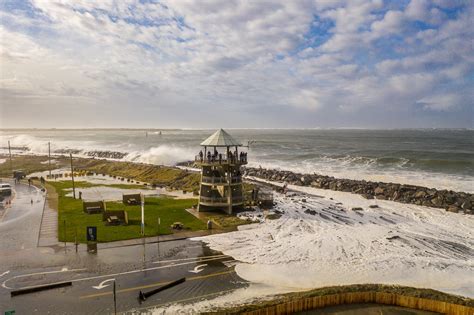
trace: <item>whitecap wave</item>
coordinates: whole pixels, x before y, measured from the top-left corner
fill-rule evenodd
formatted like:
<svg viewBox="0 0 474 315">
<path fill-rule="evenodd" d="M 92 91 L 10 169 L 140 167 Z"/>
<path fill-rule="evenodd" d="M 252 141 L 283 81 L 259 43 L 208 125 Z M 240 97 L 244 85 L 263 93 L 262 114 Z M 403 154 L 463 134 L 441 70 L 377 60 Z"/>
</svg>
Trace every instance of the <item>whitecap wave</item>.
<svg viewBox="0 0 474 315">
<path fill-rule="evenodd" d="M 174 165 L 177 163 L 192 160 L 194 156 L 194 151 L 180 147 L 167 145 L 161 145 L 159 146 L 150 148 L 146 150 L 142 150 L 130 152 L 125 158 L 125 160 L 136 162 L 146 163 L 150 164 L 167 165 Z"/>
<path fill-rule="evenodd" d="M 333 159 L 329 158 L 312 159 L 301 161 L 288 161 L 261 159 L 249 159 L 249 167 L 260 167 L 272 169 L 287 170 L 300 173 L 317 174 L 357 180 L 366 180 L 378 182 L 390 182 L 422 186 L 432 188 L 460 191 L 470 193 L 474 193 L 474 184 L 472 176 L 440 173 L 423 171 L 420 170 L 416 171 L 403 167 L 408 163 L 407 159 L 401 159 L 390 167 L 381 168 L 376 158 L 371 159 L 365 158 L 363 163 L 361 163 L 362 159 L 357 157 L 353 158 L 348 157 L 344 158 Z"/>
<path fill-rule="evenodd" d="M 425 166 L 429 161 L 417 160 L 418 166 L 413 166 L 413 161 L 403 157 L 370 157 L 346 154 L 334 155 L 314 154 L 312 150 L 306 151 L 298 149 L 298 144 L 278 144 L 283 147 L 261 147 L 249 152 L 249 166 L 288 170 L 303 173 L 315 173 L 343 178 L 411 184 L 436 188 L 474 193 L 473 176 L 468 172 L 450 171 L 444 163 L 437 166 L 441 171 L 429 170 L 431 166 Z M 150 139 L 143 141 L 144 137 L 130 137 L 128 141 L 123 141 L 123 136 L 114 134 L 115 138 L 98 134 L 94 139 L 95 134 L 87 133 L 77 136 L 74 132 L 70 136 L 59 133 L 56 135 L 51 132 L 38 136 L 26 134 L 0 134 L 0 153 L 9 154 L 6 145 L 9 140 L 13 148 L 12 153 L 17 154 L 31 154 L 46 155 L 48 151 L 48 142 L 51 142 L 51 153 L 65 154 L 72 150 L 75 156 L 89 157 L 88 152 L 120 152 L 128 154 L 122 160 L 144 163 L 163 165 L 175 165 L 180 162 L 192 160 L 199 148 L 192 145 L 197 143 L 189 139 L 196 132 L 170 131 L 165 132 L 162 140 Z M 107 158 L 114 160 L 114 154 L 94 154 L 100 158 Z M 453 160 L 448 160 L 450 168 L 457 161 Z M 181 141 L 177 144 L 171 144 L 176 140 Z M 171 134 L 175 134 L 170 138 L 165 138 Z M 169 143 L 152 143 L 165 141 Z"/>
</svg>

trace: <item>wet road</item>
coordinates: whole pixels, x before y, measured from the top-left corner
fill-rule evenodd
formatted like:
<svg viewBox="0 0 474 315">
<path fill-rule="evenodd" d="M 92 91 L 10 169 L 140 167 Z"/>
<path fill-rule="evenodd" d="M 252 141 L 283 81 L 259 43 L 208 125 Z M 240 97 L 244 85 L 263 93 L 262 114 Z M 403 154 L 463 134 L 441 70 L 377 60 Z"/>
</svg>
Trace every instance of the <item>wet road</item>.
<svg viewBox="0 0 474 315">
<path fill-rule="evenodd" d="M 113 313 L 112 279 L 116 280 L 117 312 L 143 309 L 178 301 L 184 303 L 215 296 L 248 285 L 234 273 L 233 258 L 211 250 L 202 243 L 186 239 L 182 240 L 100 249 L 97 254 L 86 253 L 85 245 L 80 245 L 77 253 L 74 246 L 69 245 L 66 251 L 60 247 L 36 247 L 43 202 L 43 197 L 41 192 L 26 185 L 17 186 L 17 194 L 8 213 L 0 224 L 0 235 L 2 239 L 0 247 L 0 311 L 15 310 L 17 314 L 85 314 L 96 314 Z M 29 287 L 53 283 L 72 280 L 72 286 L 11 297 L 10 291 Z M 148 291 L 183 277 L 187 278 L 184 283 L 150 297 L 144 302 L 140 303 L 138 299 L 139 290 Z M 30 197 L 35 198 L 32 206 Z"/>
<path fill-rule="evenodd" d="M 1 237 L 0 248 L 0 253 L 7 254 L 13 251 L 26 250 L 36 248 L 41 219 L 44 203 L 44 193 L 37 188 L 26 184 L 15 184 L 11 182 L 15 192 L 11 198 L 12 204 L 6 207 L 4 215 L 0 222 L 0 233 Z"/>
<path fill-rule="evenodd" d="M 86 253 L 68 253 L 67 255 L 77 255 L 77 261 L 83 262 L 68 266 L 17 271 L 0 278 L 2 285 L 0 289 L 0 303 L 3 309 L 15 309 L 19 314 L 36 312 L 40 314 L 50 313 L 59 314 L 105 314 L 113 311 L 112 281 L 107 280 L 116 279 L 117 309 L 120 312 L 151 307 L 177 301 L 182 302 L 191 302 L 202 298 L 220 294 L 247 285 L 234 272 L 232 258 L 210 250 L 200 242 L 182 240 L 160 244 L 160 256 L 158 256 L 157 244 L 146 245 L 145 252 L 156 250 L 156 254 L 140 264 L 118 262 L 114 264 L 103 263 L 93 264 L 94 259 L 100 261 L 100 257 L 93 257 Z M 12 290 L 63 281 L 72 281 L 72 286 L 13 297 L 8 293 Z M 145 250 L 142 245 L 123 248 L 123 253 L 118 248 L 103 250 L 96 255 L 106 255 L 110 259 L 119 259 L 123 254 L 141 261 L 141 255 L 134 255 Z M 187 278 L 186 282 L 149 298 L 143 304 L 138 301 L 139 290 L 146 292 L 183 277 Z"/>
</svg>

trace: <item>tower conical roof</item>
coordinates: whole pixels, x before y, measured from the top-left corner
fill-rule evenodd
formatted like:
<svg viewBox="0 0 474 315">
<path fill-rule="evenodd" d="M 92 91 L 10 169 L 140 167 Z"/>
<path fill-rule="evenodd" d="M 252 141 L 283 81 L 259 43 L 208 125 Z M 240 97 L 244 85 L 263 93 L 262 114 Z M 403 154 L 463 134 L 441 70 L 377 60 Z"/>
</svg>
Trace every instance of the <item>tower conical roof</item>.
<svg viewBox="0 0 474 315">
<path fill-rule="evenodd" d="M 218 147 L 237 146 L 241 146 L 241 144 L 225 131 L 223 129 L 219 129 L 213 134 L 201 143 L 201 146 L 214 146 Z"/>
</svg>

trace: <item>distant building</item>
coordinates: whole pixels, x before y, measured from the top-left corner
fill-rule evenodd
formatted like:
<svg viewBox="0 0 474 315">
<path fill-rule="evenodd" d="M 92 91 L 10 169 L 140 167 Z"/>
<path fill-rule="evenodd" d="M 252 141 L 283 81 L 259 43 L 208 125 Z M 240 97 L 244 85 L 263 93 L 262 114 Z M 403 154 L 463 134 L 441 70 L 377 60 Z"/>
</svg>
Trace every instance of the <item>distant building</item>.
<svg viewBox="0 0 474 315">
<path fill-rule="evenodd" d="M 243 192 L 241 166 L 247 164 L 247 152 L 239 152 L 239 147 L 243 146 L 224 130 L 220 129 L 201 143 L 203 149 L 195 159 L 196 163 L 201 166 L 200 198 L 199 199 L 198 211 L 216 210 L 220 209 L 229 214 L 234 210 L 243 206 Z"/>
</svg>

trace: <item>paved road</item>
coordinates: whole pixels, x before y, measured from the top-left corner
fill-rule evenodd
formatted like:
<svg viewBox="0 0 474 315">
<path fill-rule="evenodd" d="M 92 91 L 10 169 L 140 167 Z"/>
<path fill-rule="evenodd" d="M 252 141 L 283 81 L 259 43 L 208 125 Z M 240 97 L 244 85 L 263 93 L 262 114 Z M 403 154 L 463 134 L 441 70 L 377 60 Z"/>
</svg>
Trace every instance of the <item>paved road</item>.
<svg viewBox="0 0 474 315">
<path fill-rule="evenodd" d="M 4 254 L 14 251 L 36 248 L 41 219 L 44 203 L 44 193 L 37 188 L 26 184 L 12 184 L 15 192 L 12 197 L 12 201 L 11 206 L 7 206 L 6 210 L 3 217 L 0 222 L 0 233 L 1 237 L 0 252 Z"/>
<path fill-rule="evenodd" d="M 100 284 L 108 279 L 115 279 L 117 287 L 117 310 L 121 312 L 136 309 L 141 309 L 177 301 L 184 303 L 206 298 L 248 285 L 234 273 L 233 258 L 211 250 L 202 243 L 186 239 L 182 240 L 100 249 L 97 254 L 88 254 L 82 244 L 76 254 L 73 246 L 68 246 L 66 251 L 57 245 L 53 247 L 36 247 L 41 219 L 44 197 L 40 191 L 27 185 L 15 186 L 17 193 L 10 209 L 0 224 L 0 233 L 2 240 L 0 244 L 0 314 L 7 310 L 15 310 L 17 314 L 48 314 L 101 314 L 113 312 L 113 298 L 111 281 Z M 73 286 L 11 297 L 10 292 L 18 289 L 63 281 L 71 281 Z M 138 299 L 139 290 L 148 291 L 183 277 L 187 278 L 186 282 L 168 290 L 159 293 L 140 303 Z M 35 198 L 32 206 L 31 197 Z"/>
<path fill-rule="evenodd" d="M 95 257 L 88 257 L 86 253 L 77 253 L 77 258 L 85 263 L 69 267 L 32 269 L 12 272 L 0 278 L 2 286 L 0 290 L 0 303 L 4 309 L 14 309 L 20 314 L 29 313 L 34 310 L 40 314 L 48 313 L 61 314 L 103 314 L 113 311 L 113 299 L 111 282 L 102 282 L 111 279 L 115 279 L 117 286 L 117 308 L 119 312 L 169 303 L 174 301 L 191 302 L 202 297 L 207 297 L 245 286 L 245 282 L 236 275 L 233 269 L 233 259 L 218 252 L 212 251 L 200 242 L 182 240 L 160 244 L 160 256 L 158 257 L 157 244 L 146 245 L 145 249 L 141 246 L 124 247 L 122 253 L 118 248 L 103 250 Z M 13 297 L 9 297 L 9 291 L 39 285 L 71 280 L 73 286 Z M 137 260 L 142 260 L 143 252 L 156 251 L 156 255 L 151 255 L 150 259 L 138 264 L 123 263 L 113 264 L 103 262 L 98 265 L 88 266 L 96 258 L 100 260 L 98 256 L 105 255 L 112 259 L 119 259 L 123 256 L 133 257 Z M 139 290 L 148 291 L 183 277 L 187 278 L 186 282 L 168 290 L 151 297 L 143 303 L 138 302 Z M 104 288 L 94 288 L 102 283 Z M 135 255 L 140 251 L 142 255 Z M 67 255 L 76 255 L 74 252 Z"/>
</svg>

